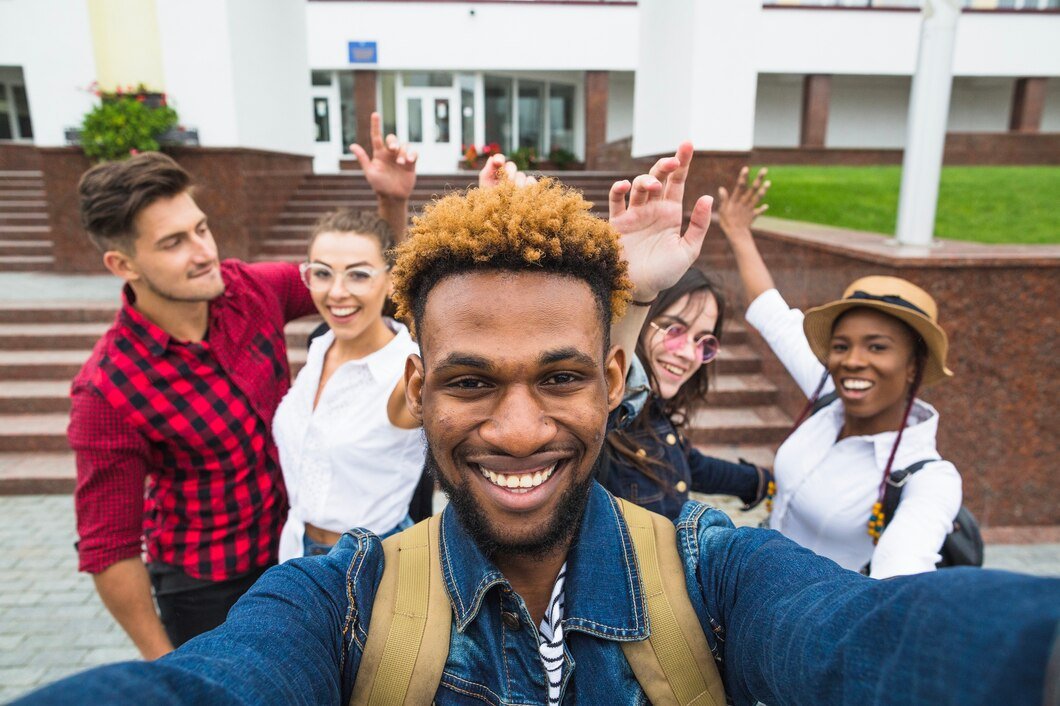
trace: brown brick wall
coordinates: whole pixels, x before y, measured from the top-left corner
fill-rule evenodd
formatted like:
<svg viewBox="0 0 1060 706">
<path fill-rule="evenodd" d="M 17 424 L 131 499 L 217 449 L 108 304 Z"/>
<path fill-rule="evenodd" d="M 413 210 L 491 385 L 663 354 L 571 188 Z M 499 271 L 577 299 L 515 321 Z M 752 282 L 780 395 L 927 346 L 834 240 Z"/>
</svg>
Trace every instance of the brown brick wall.
<svg viewBox="0 0 1060 706">
<path fill-rule="evenodd" d="M 940 410 L 939 451 L 963 473 L 965 501 L 982 522 L 989 525 L 1060 525 L 1060 489 L 1055 478 L 1060 461 L 1060 413 L 1055 402 L 1060 396 L 1060 359 L 1056 355 L 1059 324 L 1054 290 L 1060 271 L 1060 246 L 994 246 L 948 242 L 933 250 L 910 255 L 881 236 L 762 218 L 756 240 L 779 288 L 790 305 L 804 308 L 835 299 L 852 280 L 868 274 L 886 274 L 904 277 L 926 288 L 939 302 L 940 321 L 950 337 L 949 365 L 956 377 L 926 390 L 921 396 Z M 715 224 L 698 264 L 721 282 L 730 297 L 730 313 L 741 319 L 746 305 L 730 251 Z M 765 360 L 765 373 L 781 390 L 780 404 L 791 415 L 800 412 L 806 399 L 758 336 L 750 338 Z"/>
<path fill-rule="evenodd" d="M 289 198 L 312 168 L 312 157 L 240 148 L 174 148 L 168 152 L 191 174 L 196 186 L 195 199 L 209 218 L 222 257 L 250 258 Z M 90 244 L 80 225 L 78 213 L 77 183 L 82 173 L 92 165 L 79 148 L 40 148 L 39 152 L 48 200 L 49 221 L 55 246 L 56 270 L 63 272 L 104 272 L 99 255 Z"/>
<path fill-rule="evenodd" d="M 0 142 L 0 171 L 29 170 L 40 170 L 40 163 L 37 146 L 32 145 L 7 142 Z"/>
</svg>

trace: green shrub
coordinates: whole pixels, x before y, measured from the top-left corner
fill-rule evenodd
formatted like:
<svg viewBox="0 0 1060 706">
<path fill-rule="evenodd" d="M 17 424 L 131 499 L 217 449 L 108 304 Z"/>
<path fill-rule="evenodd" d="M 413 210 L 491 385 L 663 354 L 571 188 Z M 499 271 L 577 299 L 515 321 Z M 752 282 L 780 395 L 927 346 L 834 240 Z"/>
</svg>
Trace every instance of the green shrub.
<svg viewBox="0 0 1060 706">
<path fill-rule="evenodd" d="M 101 161 L 124 159 L 137 152 L 159 150 L 158 137 L 177 124 L 178 116 L 174 109 L 166 105 L 164 96 L 159 100 L 142 90 L 133 93 L 100 94 L 101 104 L 84 116 L 80 137 L 83 150 L 88 157 Z"/>
<path fill-rule="evenodd" d="M 521 147 L 513 152 L 509 157 L 510 161 L 514 162 L 520 171 L 527 171 L 536 165 L 537 159 L 536 150 L 531 147 Z"/>
</svg>

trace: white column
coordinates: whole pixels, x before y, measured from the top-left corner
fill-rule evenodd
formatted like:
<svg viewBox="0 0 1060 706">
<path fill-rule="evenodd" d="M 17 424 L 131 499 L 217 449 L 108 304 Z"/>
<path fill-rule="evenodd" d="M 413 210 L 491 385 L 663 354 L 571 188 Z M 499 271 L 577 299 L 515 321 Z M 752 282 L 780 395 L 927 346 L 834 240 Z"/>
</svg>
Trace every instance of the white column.
<svg viewBox="0 0 1060 706">
<path fill-rule="evenodd" d="M 897 241 L 902 244 L 927 246 L 933 237 L 952 81 L 952 70 L 957 21 L 960 15 L 958 0 L 925 0 L 922 12 L 922 22 L 916 71 L 912 82 L 897 220 Z"/>
</svg>

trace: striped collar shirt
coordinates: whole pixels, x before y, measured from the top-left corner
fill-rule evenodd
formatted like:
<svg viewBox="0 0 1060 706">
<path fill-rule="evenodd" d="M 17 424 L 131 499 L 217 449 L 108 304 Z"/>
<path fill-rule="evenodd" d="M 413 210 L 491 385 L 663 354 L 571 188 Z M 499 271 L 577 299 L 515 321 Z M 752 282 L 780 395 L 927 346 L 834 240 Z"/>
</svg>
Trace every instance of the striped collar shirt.
<svg viewBox="0 0 1060 706">
<path fill-rule="evenodd" d="M 564 662 L 564 639 L 562 622 L 564 613 L 564 585 L 566 570 L 566 563 L 564 563 L 554 586 L 549 606 L 538 628 L 539 649 L 543 663 L 547 672 L 549 688 L 548 700 L 549 706 L 559 706 Z"/>
</svg>

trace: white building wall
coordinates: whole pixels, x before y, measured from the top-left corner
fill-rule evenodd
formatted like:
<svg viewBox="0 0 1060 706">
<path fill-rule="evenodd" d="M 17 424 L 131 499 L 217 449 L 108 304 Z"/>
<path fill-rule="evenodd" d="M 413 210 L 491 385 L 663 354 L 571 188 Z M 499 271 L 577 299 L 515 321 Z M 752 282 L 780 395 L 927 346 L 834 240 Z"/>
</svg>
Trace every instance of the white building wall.
<svg viewBox="0 0 1060 706">
<path fill-rule="evenodd" d="M 762 9 L 759 3 L 746 0 L 652 0 L 639 3 L 641 15 L 634 118 L 633 155 L 640 156 L 670 152 L 683 140 L 690 139 L 698 150 L 747 150 L 753 146 L 757 69 L 752 58 L 755 52 L 755 32 Z"/>
<path fill-rule="evenodd" d="M 377 41 L 378 63 L 364 68 L 421 70 L 427 68 L 442 70 L 634 70 L 637 53 L 637 8 L 633 6 L 597 5 L 561 5 L 544 3 L 492 4 L 429 3 L 411 2 L 305 2 L 309 43 L 309 64 L 315 69 L 349 68 L 348 41 Z"/>
<path fill-rule="evenodd" d="M 80 126 L 83 114 L 91 110 L 95 99 L 87 90 L 95 77 L 95 65 L 90 34 L 87 3 L 64 0 L 5 0 L 0 3 L 0 65 L 22 68 L 29 102 L 35 144 L 43 146 L 65 145 L 64 128 Z"/>
<path fill-rule="evenodd" d="M 956 77 L 952 85 L 948 124 L 948 132 L 1003 132 L 1008 130 L 1015 80 L 1011 78 L 973 77 Z"/>
<path fill-rule="evenodd" d="M 627 138 L 631 136 L 633 132 L 634 90 L 634 72 L 612 72 L 609 77 L 608 110 L 607 118 L 606 141 L 610 142 Z"/>
<path fill-rule="evenodd" d="M 309 94 L 309 70 L 306 53 L 305 4 L 299 0 L 271 0 L 266 5 L 252 0 L 158 0 L 165 83 L 183 125 L 198 128 L 201 145 L 213 147 L 239 146 L 303 154 L 312 154 L 312 129 Z"/>
<path fill-rule="evenodd" d="M 314 137 L 310 93 L 310 73 L 307 54 L 306 3 L 302 0 L 271 0 L 263 6 L 262 0 L 228 0 L 229 26 L 233 28 L 231 46 L 233 84 L 236 98 L 236 116 L 240 146 L 300 154 L 312 154 Z"/>
<path fill-rule="evenodd" d="M 768 74 L 759 74 L 758 79 L 755 113 L 754 147 L 795 147 L 799 146 L 803 77 L 799 75 Z"/>
<path fill-rule="evenodd" d="M 825 142 L 826 147 L 900 148 L 904 146 L 911 81 L 910 77 L 858 76 L 834 76 L 832 80 L 830 110 Z"/>
</svg>

